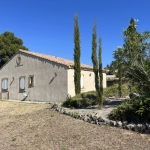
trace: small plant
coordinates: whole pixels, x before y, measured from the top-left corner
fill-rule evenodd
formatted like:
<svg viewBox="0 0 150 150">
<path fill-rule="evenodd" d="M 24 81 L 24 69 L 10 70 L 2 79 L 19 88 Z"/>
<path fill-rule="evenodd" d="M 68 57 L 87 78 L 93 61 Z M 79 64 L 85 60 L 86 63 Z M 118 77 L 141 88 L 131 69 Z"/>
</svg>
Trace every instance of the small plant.
<svg viewBox="0 0 150 150">
<path fill-rule="evenodd" d="M 51 117 L 54 117 L 54 114 L 51 114 Z"/>
<path fill-rule="evenodd" d="M 62 150 L 67 150 L 67 148 L 62 148 Z"/>
<path fill-rule="evenodd" d="M 10 125 L 6 125 L 6 127 L 10 127 Z"/>
<path fill-rule="evenodd" d="M 39 137 L 39 134 L 36 134 L 35 137 Z"/>
<path fill-rule="evenodd" d="M 12 137 L 12 141 L 16 141 L 16 140 L 15 136 L 13 139 Z"/>
</svg>

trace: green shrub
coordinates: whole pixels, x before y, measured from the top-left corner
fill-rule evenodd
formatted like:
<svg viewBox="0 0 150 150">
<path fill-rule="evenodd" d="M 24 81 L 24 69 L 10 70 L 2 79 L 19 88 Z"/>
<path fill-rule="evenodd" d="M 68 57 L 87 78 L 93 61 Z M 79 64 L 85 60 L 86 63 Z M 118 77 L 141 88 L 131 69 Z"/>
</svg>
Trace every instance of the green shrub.
<svg viewBox="0 0 150 150">
<path fill-rule="evenodd" d="M 109 87 L 104 89 L 104 96 L 103 94 L 104 98 L 108 97 L 112 97 L 113 96 L 118 97 L 119 96 L 118 93 L 118 84 L 115 84 Z M 128 85 L 122 85 L 122 96 L 126 96 L 129 95 L 130 92 L 127 86 Z"/>
<path fill-rule="evenodd" d="M 90 91 L 88 92 L 82 93 L 77 95 L 73 97 L 68 96 L 64 102 L 63 102 L 62 106 L 70 108 L 84 108 L 89 106 L 98 105 L 97 97 L 96 96 L 96 91 Z M 113 96 L 118 97 L 118 85 L 116 84 L 112 86 L 107 88 L 104 88 L 103 101 L 108 97 L 112 97 Z M 129 95 L 129 91 L 127 87 L 128 86 L 123 85 L 122 88 L 122 92 L 124 97 L 125 96 Z"/>
<path fill-rule="evenodd" d="M 97 105 L 96 98 L 96 93 L 95 95 L 88 92 L 89 93 L 83 93 L 78 95 L 74 97 L 67 97 L 65 101 L 63 102 L 62 106 L 70 108 L 84 108 L 90 106 Z"/>
<path fill-rule="evenodd" d="M 111 118 L 116 119 L 114 120 L 118 120 L 125 121 L 125 120 L 130 122 L 132 121 L 136 123 L 143 122 L 150 122 L 150 98 L 142 99 L 144 98 L 138 97 L 130 100 L 129 100 L 126 102 L 117 107 L 117 109 L 114 109 L 110 114 Z"/>
</svg>

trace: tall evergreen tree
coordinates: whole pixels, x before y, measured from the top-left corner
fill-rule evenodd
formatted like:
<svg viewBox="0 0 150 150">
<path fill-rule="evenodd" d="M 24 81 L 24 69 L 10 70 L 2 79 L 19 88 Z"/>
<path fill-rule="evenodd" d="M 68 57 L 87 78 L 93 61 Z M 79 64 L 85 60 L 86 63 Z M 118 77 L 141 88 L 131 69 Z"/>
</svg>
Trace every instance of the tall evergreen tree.
<svg viewBox="0 0 150 150">
<path fill-rule="evenodd" d="M 126 64 L 128 67 L 133 66 L 137 63 L 143 65 L 143 63 L 147 55 L 147 49 L 149 53 L 150 47 L 150 43 L 147 41 L 150 37 L 150 32 L 146 31 L 141 33 L 140 34 L 137 30 L 138 23 L 137 25 L 137 20 L 131 18 L 130 23 L 126 30 L 123 32 L 124 38 L 124 46 L 123 44 L 124 50 L 124 56 Z"/>
<path fill-rule="evenodd" d="M 95 77 L 95 88 L 97 92 L 99 90 L 99 86 L 98 71 L 98 67 L 97 52 L 97 40 L 96 42 L 97 37 L 97 33 L 96 29 L 97 31 L 97 27 L 96 22 L 93 27 L 92 40 L 92 58 L 91 56 L 93 65 L 93 70 Z"/>
<path fill-rule="evenodd" d="M 138 86 L 140 93 L 144 93 L 146 90 L 144 89 L 144 85 L 146 83 L 149 83 L 145 81 L 143 85 L 143 83 L 142 78 L 139 78 L 139 73 L 143 72 L 144 75 L 144 70 L 146 71 L 145 64 L 147 64 L 146 61 L 149 60 L 149 56 L 150 44 L 148 41 L 148 40 L 150 37 L 150 32 L 147 31 L 140 33 L 137 31 L 137 20 L 136 20 L 132 18 L 130 21 L 130 23 L 126 30 L 123 32 L 124 38 L 124 58 L 127 72 L 127 76 L 130 80 L 131 84 L 136 83 L 137 87 Z M 138 73 L 137 75 L 135 74 Z M 143 71 L 141 71 L 142 69 Z"/>
<path fill-rule="evenodd" d="M 99 38 L 99 75 L 100 81 L 99 94 L 99 108 L 101 109 L 102 108 L 103 100 L 103 78 L 102 65 L 102 38 Z"/>
<path fill-rule="evenodd" d="M 131 17 L 130 23 L 126 30 L 123 32 L 124 38 L 124 40 L 125 44 L 124 42 L 125 60 L 126 64 L 128 67 L 132 65 L 134 65 L 135 61 L 139 60 L 138 61 L 141 59 L 140 53 L 141 55 L 140 44 L 140 35 L 137 31 L 137 24 L 136 20 L 135 20 L 132 18 Z"/>
<path fill-rule="evenodd" d="M 124 57 L 123 59 L 124 55 L 124 50 L 120 47 L 119 47 L 114 51 L 114 55 L 113 53 L 116 63 L 116 65 L 118 69 L 118 75 L 119 79 L 118 90 L 118 94 L 120 98 L 122 95 L 122 79 L 123 69 L 122 71 L 123 67 L 123 65 Z"/>
<path fill-rule="evenodd" d="M 95 87 L 97 95 L 97 100 L 99 104 L 99 108 L 101 109 L 102 108 L 103 100 L 102 98 L 103 94 L 103 81 L 102 66 L 102 60 L 101 56 L 102 52 L 102 40 L 100 37 L 99 42 L 99 51 L 98 58 L 100 59 L 97 59 L 97 40 L 96 42 L 97 36 L 97 27 L 96 22 L 93 27 L 92 40 L 92 56 L 93 70 L 95 77 Z"/>
<path fill-rule="evenodd" d="M 81 75 L 80 60 L 81 51 L 80 48 L 80 34 L 78 22 L 78 16 L 79 15 L 75 14 L 74 19 L 74 79 L 75 91 L 76 95 L 80 93 L 81 91 L 80 81 Z"/>
</svg>

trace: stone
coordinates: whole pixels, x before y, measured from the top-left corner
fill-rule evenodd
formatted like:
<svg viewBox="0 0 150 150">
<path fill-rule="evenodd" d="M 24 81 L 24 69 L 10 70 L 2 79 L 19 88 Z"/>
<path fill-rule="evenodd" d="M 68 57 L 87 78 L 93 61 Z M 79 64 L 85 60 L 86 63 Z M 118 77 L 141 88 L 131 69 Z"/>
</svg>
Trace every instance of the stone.
<svg viewBox="0 0 150 150">
<path fill-rule="evenodd" d="M 146 134 L 150 134 L 150 130 L 149 129 L 145 129 L 144 133 Z"/>
<path fill-rule="evenodd" d="M 139 132 L 139 129 L 137 125 L 134 126 L 134 131 L 137 132 Z"/>
<path fill-rule="evenodd" d="M 110 126 L 116 126 L 116 121 L 110 120 Z"/>
<path fill-rule="evenodd" d="M 84 115 L 80 115 L 80 119 L 83 120 L 84 120 Z"/>
<path fill-rule="evenodd" d="M 96 121 L 97 120 L 97 116 L 95 116 L 91 118 L 93 119 L 91 120 Z"/>
<path fill-rule="evenodd" d="M 108 105 L 103 106 L 106 108 L 110 108 L 110 106 Z"/>
<path fill-rule="evenodd" d="M 125 128 L 126 128 L 126 127 L 128 123 L 127 121 L 123 121 L 122 123 L 122 127 Z"/>
<path fill-rule="evenodd" d="M 58 106 L 58 104 L 53 104 L 51 108 L 52 109 L 56 109 Z"/>
<path fill-rule="evenodd" d="M 135 126 L 135 124 L 133 123 L 129 123 L 131 124 L 127 124 L 126 127 L 128 130 L 134 130 Z"/>
<path fill-rule="evenodd" d="M 90 114 L 86 115 L 90 118 L 92 118 L 92 115 Z"/>
<path fill-rule="evenodd" d="M 101 117 L 100 116 L 97 120 L 100 122 L 105 122 L 105 120 Z"/>
<path fill-rule="evenodd" d="M 150 124 L 146 123 L 145 125 L 147 130 L 148 128 L 150 131 Z"/>
<path fill-rule="evenodd" d="M 141 96 L 137 93 L 130 93 L 129 95 L 130 99 L 131 99 Z"/>
<path fill-rule="evenodd" d="M 122 127 L 122 122 L 120 121 L 116 121 L 116 127 Z"/>
<path fill-rule="evenodd" d="M 147 127 L 143 124 L 137 124 L 138 129 L 139 133 L 144 133 L 144 132 L 146 128 Z"/>
<path fill-rule="evenodd" d="M 87 122 L 89 118 L 86 114 L 84 117 L 84 121 L 86 121 Z"/>
</svg>

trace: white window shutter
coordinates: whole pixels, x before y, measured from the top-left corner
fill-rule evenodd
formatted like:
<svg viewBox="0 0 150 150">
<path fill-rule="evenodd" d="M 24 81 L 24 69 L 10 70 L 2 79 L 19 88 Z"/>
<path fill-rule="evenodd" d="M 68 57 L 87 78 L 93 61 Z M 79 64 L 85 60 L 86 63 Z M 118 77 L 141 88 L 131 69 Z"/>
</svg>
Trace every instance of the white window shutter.
<svg viewBox="0 0 150 150">
<path fill-rule="evenodd" d="M 21 78 L 20 79 L 20 89 L 25 89 L 25 78 L 23 77 Z"/>
<path fill-rule="evenodd" d="M 84 76 L 85 75 L 81 74 L 80 85 L 82 89 L 84 86 Z"/>
<path fill-rule="evenodd" d="M 8 89 L 8 80 L 7 79 L 3 79 L 2 82 L 2 89 Z"/>
</svg>

